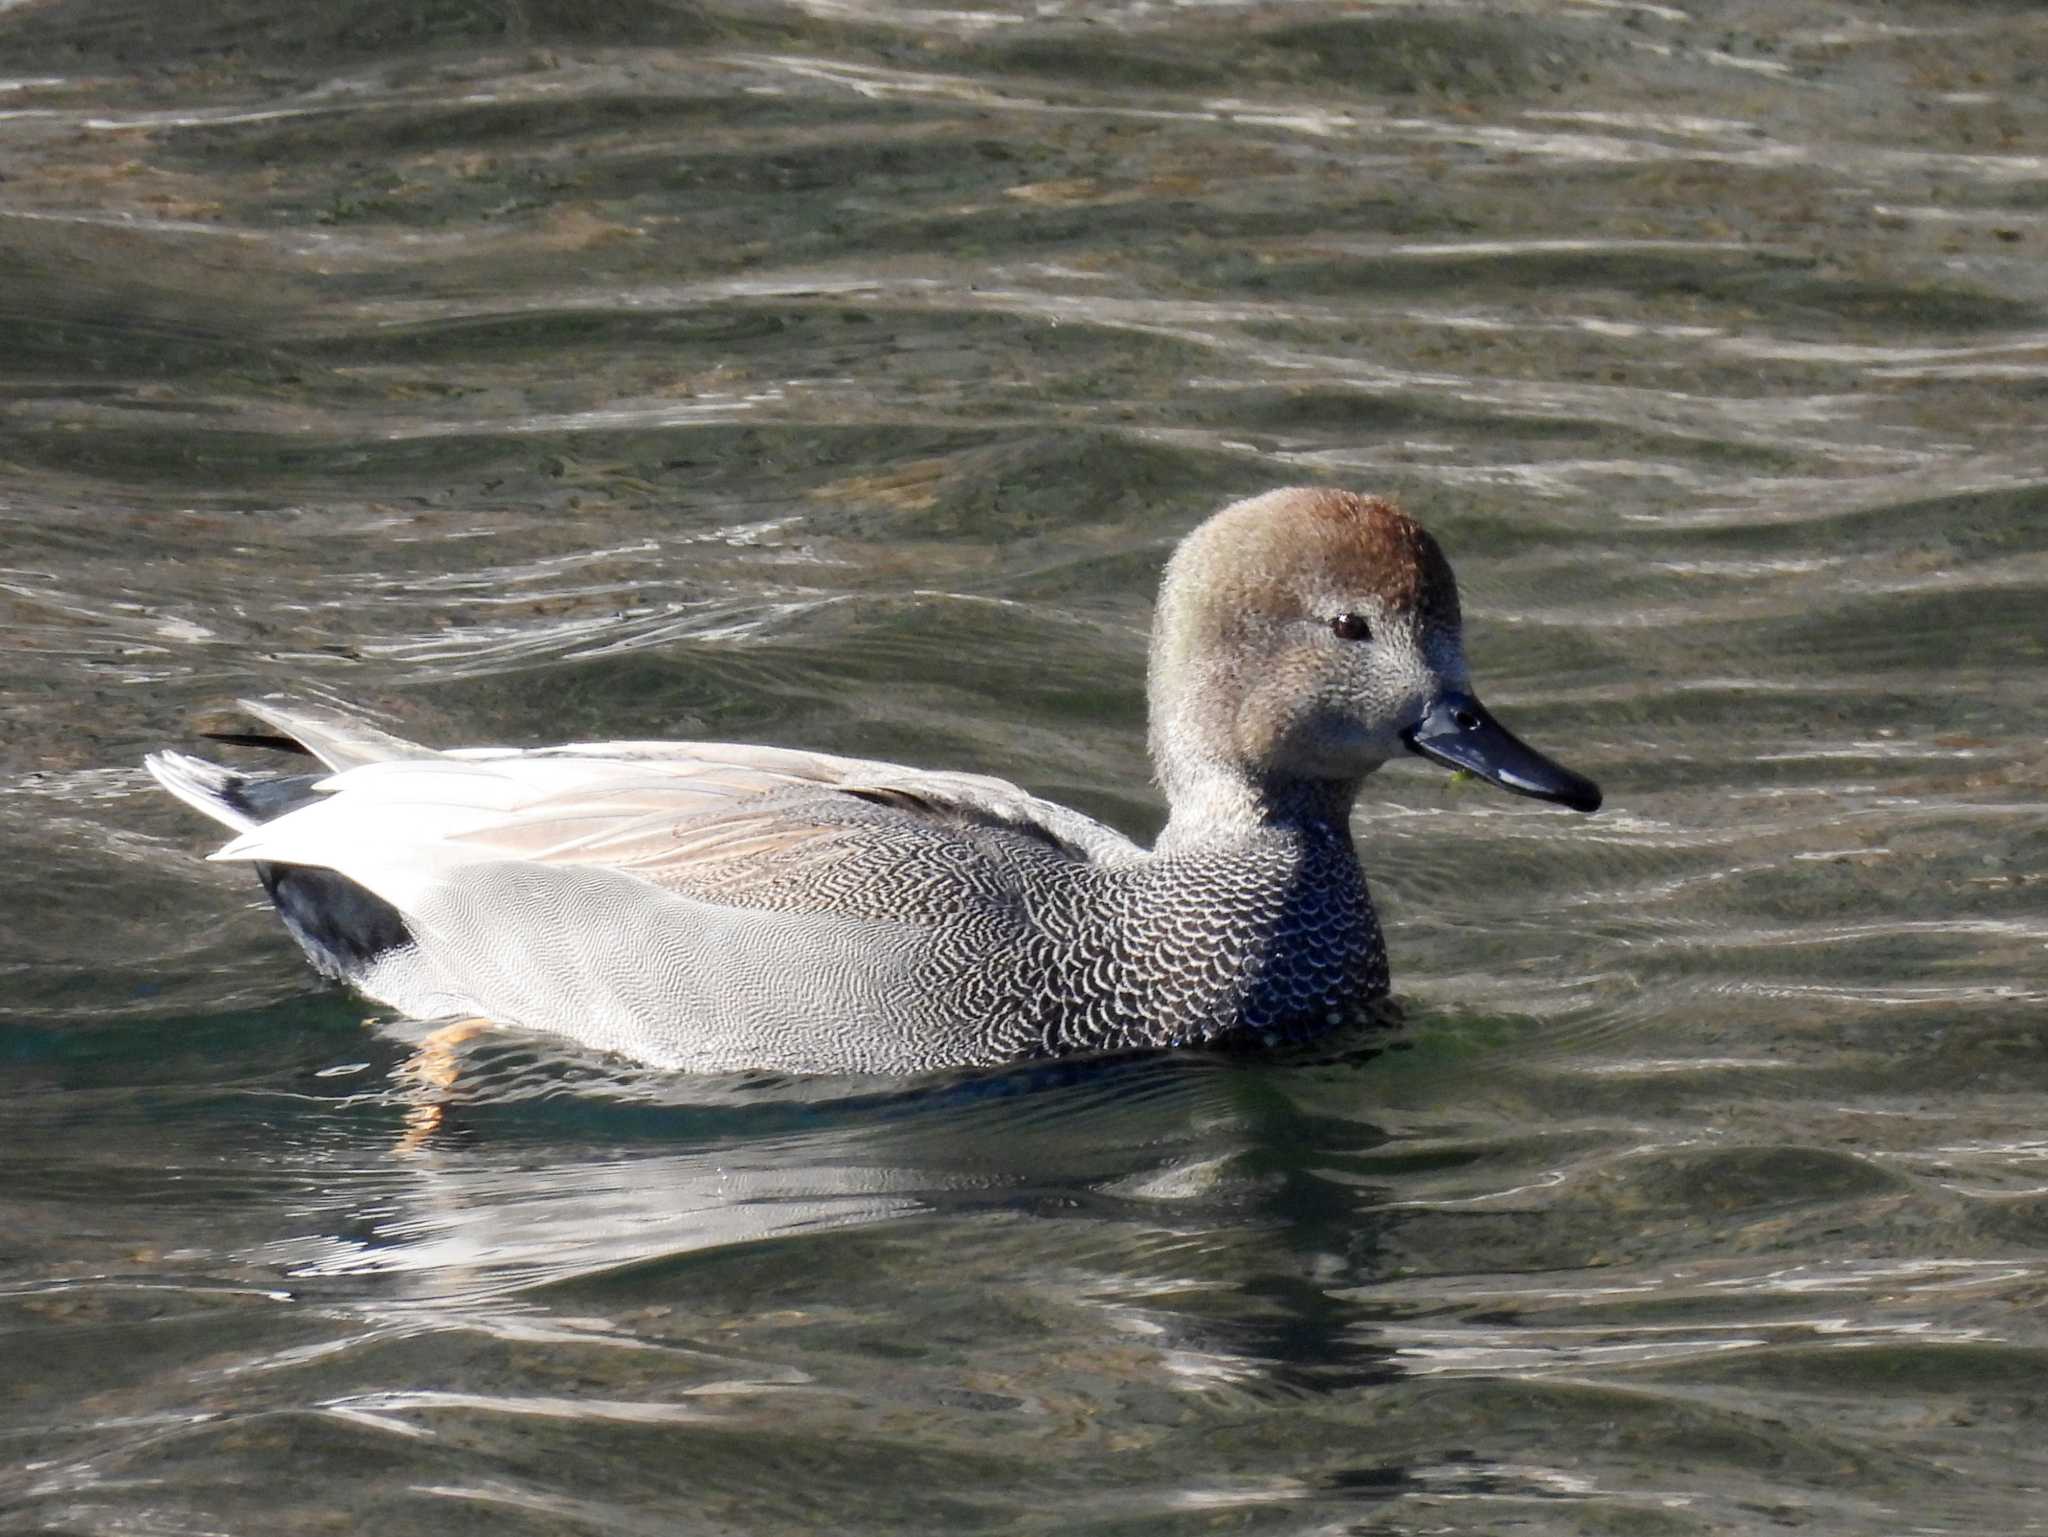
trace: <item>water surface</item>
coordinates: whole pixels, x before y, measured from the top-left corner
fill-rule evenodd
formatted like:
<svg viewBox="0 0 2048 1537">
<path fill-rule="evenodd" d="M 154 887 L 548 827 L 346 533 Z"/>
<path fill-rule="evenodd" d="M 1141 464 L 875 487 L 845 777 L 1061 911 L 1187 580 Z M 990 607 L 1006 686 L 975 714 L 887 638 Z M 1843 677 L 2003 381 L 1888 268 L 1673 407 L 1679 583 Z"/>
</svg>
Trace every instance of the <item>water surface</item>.
<svg viewBox="0 0 2048 1537">
<path fill-rule="evenodd" d="M 2039 1532 L 2048 1239 L 2047 441 L 2048 27 L 2034 8 L 1960 5 L 1062 6 L 128 3 L 31 0 L 0 9 L 0 887 L 6 1078 L 0 1101 L 0 1526 L 25 1531 L 1885 1532 Z M 213 833 L 145 781 L 140 754 L 227 723 L 236 696 L 286 691 L 345 698 L 434 743 L 674 736 L 756 740 L 1004 774 L 1145 836 L 1161 818 L 1143 754 L 1142 650 L 1156 571 L 1177 535 L 1231 496 L 1300 480 L 1393 493 L 1432 525 L 1459 566 L 1479 687 L 1520 732 L 1603 782 L 1609 807 L 1591 821 L 1396 765 L 1372 782 L 1356 823 L 1387 924 L 1402 1021 L 1384 1035 L 1284 1058 L 1186 1056 L 914 1081 L 677 1079 L 504 1034 L 439 1057 L 309 976 L 240 871 L 201 863 Z"/>
</svg>

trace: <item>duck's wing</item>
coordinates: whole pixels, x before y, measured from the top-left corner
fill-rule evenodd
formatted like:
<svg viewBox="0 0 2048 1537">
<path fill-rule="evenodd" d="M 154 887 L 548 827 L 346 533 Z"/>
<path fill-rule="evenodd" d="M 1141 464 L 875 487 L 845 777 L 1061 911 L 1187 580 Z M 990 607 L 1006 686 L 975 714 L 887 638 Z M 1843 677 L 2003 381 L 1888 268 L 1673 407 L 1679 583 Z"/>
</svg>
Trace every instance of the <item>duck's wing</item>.
<svg viewBox="0 0 2048 1537">
<path fill-rule="evenodd" d="M 993 776 L 923 769 L 801 750 L 729 743 L 613 742 L 559 746 L 539 750 L 461 749 L 443 756 L 480 763 L 627 765 L 674 778 L 681 792 L 705 796 L 707 812 L 715 801 L 745 815 L 768 815 L 770 805 L 782 805 L 790 815 L 812 794 L 829 807 L 836 796 L 895 811 L 958 831 L 1004 831 L 1037 840 L 1092 863 L 1119 864 L 1143 852 L 1123 834 L 1069 807 L 1032 795 L 1012 782 Z"/>
<path fill-rule="evenodd" d="M 341 709 L 274 700 L 242 700 L 241 708 L 317 758 L 334 774 L 316 786 L 325 793 L 377 791 L 356 803 L 363 810 L 420 783 L 387 767 L 374 778 L 350 773 L 374 765 L 476 764 L 490 766 L 490 778 L 471 782 L 470 797 L 508 813 L 508 822 L 497 830 L 508 854 L 523 858 L 520 829 L 531 834 L 530 847 L 547 848 L 543 803 L 583 786 L 609 801 L 636 781 L 669 793 L 662 810 L 713 817 L 770 796 L 782 802 L 785 816 L 806 790 L 887 806 L 956 830 L 1004 830 L 1039 839 L 1094 863 L 1121 863 L 1141 853 L 1128 838 L 1092 818 L 994 776 L 930 770 L 801 750 L 718 742 L 618 741 L 532 749 L 489 747 L 437 750 L 401 738 Z M 584 809 L 605 820 L 603 806 Z"/>
<path fill-rule="evenodd" d="M 1004 864 L 1019 858 L 1116 865 L 1141 856 L 1131 841 L 1095 820 L 993 777 L 917 770 L 863 760 L 741 744 L 605 743 L 525 751 L 485 748 L 359 763 L 316 783 L 313 799 L 280 817 L 246 829 L 213 858 L 317 866 L 348 875 L 403 911 L 468 867 L 507 862 L 613 870 L 680 894 L 846 912 L 849 905 L 884 915 L 904 879 L 878 873 L 907 861 L 937 879 L 949 853 Z M 849 877 L 876 871 L 866 900 L 858 878 L 814 885 L 829 868 Z M 323 758 L 348 749 L 325 736 L 316 750 Z M 296 734 L 298 726 L 267 712 L 263 718 Z"/>
</svg>

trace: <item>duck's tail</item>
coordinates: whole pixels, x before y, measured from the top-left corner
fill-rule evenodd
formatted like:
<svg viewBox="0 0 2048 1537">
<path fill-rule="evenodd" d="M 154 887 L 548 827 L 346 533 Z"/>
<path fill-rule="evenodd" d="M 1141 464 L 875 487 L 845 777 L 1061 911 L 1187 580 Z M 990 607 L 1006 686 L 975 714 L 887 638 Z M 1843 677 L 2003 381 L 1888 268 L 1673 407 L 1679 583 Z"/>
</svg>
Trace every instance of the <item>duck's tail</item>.
<svg viewBox="0 0 2048 1537">
<path fill-rule="evenodd" d="M 337 773 L 372 762 L 425 759 L 437 756 L 434 751 L 398 737 L 343 711 L 273 701 L 241 700 L 242 709 L 276 733 L 209 733 L 214 739 L 233 745 L 276 749 L 315 757 L 329 771 Z M 147 756 L 144 765 L 163 788 L 197 811 L 238 832 L 246 832 L 314 798 L 316 786 L 327 776 L 321 773 L 280 775 L 248 773 L 167 749 Z"/>
<path fill-rule="evenodd" d="M 299 709 L 244 701 L 251 714 L 284 735 L 282 742 L 254 734 L 225 734 L 232 745 L 284 748 L 317 757 L 324 766 L 320 771 L 277 775 L 245 772 L 171 749 L 146 756 L 146 768 L 163 788 L 184 803 L 242 836 L 319 798 L 330 775 L 370 762 L 435 756 L 432 752 L 351 719 L 312 714 Z M 375 966 L 409 949 L 414 941 L 399 911 L 350 879 L 329 869 L 262 861 L 254 869 L 288 929 L 322 975 L 359 985 Z"/>
<path fill-rule="evenodd" d="M 164 789 L 195 810 L 242 834 L 314 798 L 314 786 L 325 777 L 322 773 L 281 776 L 251 775 L 171 749 L 149 754 L 144 760 L 146 768 Z"/>
</svg>

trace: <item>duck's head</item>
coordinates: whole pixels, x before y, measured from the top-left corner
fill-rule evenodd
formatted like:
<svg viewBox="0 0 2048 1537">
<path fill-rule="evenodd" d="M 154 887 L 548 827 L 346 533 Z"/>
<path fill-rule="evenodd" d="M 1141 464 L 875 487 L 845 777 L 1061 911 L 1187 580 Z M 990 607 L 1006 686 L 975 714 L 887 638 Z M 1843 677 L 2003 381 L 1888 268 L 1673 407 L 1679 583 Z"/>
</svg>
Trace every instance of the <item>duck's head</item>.
<svg viewBox="0 0 2048 1537">
<path fill-rule="evenodd" d="M 1152 752 L 1177 818 L 1224 815 L 1216 801 L 1251 795 L 1262 802 L 1302 792 L 1333 795 L 1347 805 L 1360 780 L 1393 756 L 1409 751 L 1472 773 L 1508 790 L 1590 813 L 1601 804 L 1599 787 L 1526 745 L 1491 716 L 1472 691 L 1463 651 L 1457 585 L 1439 545 L 1421 526 L 1386 501 L 1339 491 L 1293 487 L 1236 502 L 1186 536 L 1166 567 L 1153 631 L 1150 670 Z"/>
</svg>

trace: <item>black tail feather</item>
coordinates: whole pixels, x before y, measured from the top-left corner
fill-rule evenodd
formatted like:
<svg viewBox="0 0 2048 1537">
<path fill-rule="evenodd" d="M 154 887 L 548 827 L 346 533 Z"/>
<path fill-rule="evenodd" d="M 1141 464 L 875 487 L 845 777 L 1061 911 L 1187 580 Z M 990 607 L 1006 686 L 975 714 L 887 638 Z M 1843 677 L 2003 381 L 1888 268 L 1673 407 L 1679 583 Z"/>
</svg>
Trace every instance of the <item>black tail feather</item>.
<svg viewBox="0 0 2048 1537">
<path fill-rule="evenodd" d="M 357 883 L 335 872 L 315 867 L 257 862 L 255 869 L 284 923 L 320 973 L 336 980 L 354 983 L 377 959 L 414 942 L 401 913 Z"/>
<path fill-rule="evenodd" d="M 273 733 L 252 733 L 207 731 L 200 734 L 208 739 L 228 745 L 276 751 L 309 757 L 314 756 L 310 749 L 290 737 Z"/>
</svg>

